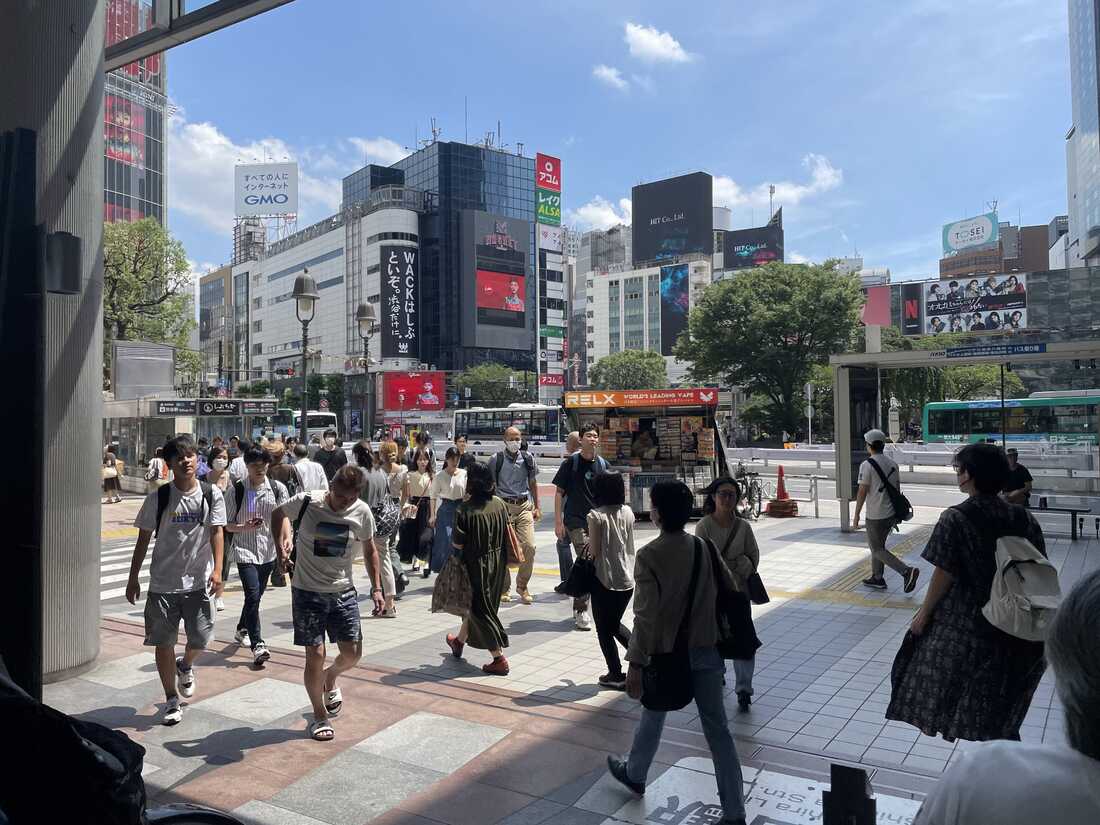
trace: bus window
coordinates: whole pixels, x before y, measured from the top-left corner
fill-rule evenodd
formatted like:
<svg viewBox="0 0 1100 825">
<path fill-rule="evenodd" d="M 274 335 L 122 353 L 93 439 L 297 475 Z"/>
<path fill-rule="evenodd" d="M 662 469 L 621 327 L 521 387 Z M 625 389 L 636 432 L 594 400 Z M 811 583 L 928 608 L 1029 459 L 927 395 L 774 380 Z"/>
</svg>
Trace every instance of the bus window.
<svg viewBox="0 0 1100 825">
<path fill-rule="evenodd" d="M 1089 415 L 1086 405 L 1073 405 L 1054 407 L 1055 421 L 1053 431 L 1057 433 L 1083 433 L 1096 431 L 1095 405 L 1089 405 L 1093 415 Z"/>
<path fill-rule="evenodd" d="M 951 435 L 957 433 L 955 426 L 956 411 L 947 409 L 929 410 L 929 430 L 930 434 L 944 435 Z"/>
<path fill-rule="evenodd" d="M 1025 408 L 1015 407 L 1006 410 L 1006 432 L 1010 434 L 1025 434 L 1027 431 L 1026 426 L 1027 420 Z"/>
<path fill-rule="evenodd" d="M 970 433 L 975 434 L 984 434 L 998 432 L 1000 431 L 1000 409 L 995 409 L 984 408 L 970 410 Z"/>
<path fill-rule="evenodd" d="M 1026 408 L 1026 414 L 1024 426 L 1024 432 L 1030 434 L 1039 435 L 1051 433 L 1053 424 L 1050 406 L 1036 406 Z"/>
</svg>

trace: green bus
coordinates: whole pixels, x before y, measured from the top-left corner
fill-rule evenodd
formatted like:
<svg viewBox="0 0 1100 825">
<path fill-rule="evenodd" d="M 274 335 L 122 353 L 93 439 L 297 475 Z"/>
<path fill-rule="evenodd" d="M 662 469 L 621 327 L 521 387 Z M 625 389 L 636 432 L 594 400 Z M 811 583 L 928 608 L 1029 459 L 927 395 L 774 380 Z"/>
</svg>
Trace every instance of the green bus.
<svg viewBox="0 0 1100 825">
<path fill-rule="evenodd" d="M 1096 444 L 1098 440 L 1098 408 L 1100 404 L 1100 390 L 1035 392 L 1026 398 L 1006 399 L 1004 403 L 1005 441 L 1032 441 L 1077 444 Z M 924 441 L 931 443 L 968 443 L 1002 439 L 1002 413 L 1000 399 L 989 400 L 932 402 L 925 405 L 923 411 L 923 425 Z"/>
</svg>

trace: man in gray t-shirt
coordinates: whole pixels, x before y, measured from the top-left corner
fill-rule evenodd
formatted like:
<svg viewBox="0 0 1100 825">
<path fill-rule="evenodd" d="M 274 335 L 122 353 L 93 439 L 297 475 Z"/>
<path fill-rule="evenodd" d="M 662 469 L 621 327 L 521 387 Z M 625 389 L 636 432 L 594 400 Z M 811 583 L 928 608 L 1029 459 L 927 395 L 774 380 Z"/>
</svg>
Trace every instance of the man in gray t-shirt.
<svg viewBox="0 0 1100 825">
<path fill-rule="evenodd" d="M 366 480 L 362 468 L 348 464 L 337 470 L 327 491 L 300 492 L 272 512 L 271 535 L 283 536 L 282 525 L 288 517 L 294 524 L 294 537 L 279 546 L 279 563 L 292 576 L 292 613 L 295 644 L 306 648 L 304 681 L 315 715 L 307 730 L 312 739 L 329 742 L 335 735 L 329 719 L 342 709 L 342 695 L 335 682 L 339 675 L 357 664 L 362 654 L 361 620 L 352 569 L 354 558 L 360 546 L 370 581 L 379 581 L 379 559 L 373 540 L 375 525 L 369 506 L 359 498 Z M 338 646 L 339 653 L 333 664 L 326 669 L 325 635 Z M 375 615 L 384 609 L 382 588 L 371 589 Z"/>
<path fill-rule="evenodd" d="M 521 602 L 529 605 L 534 602 L 528 588 L 533 571 L 535 551 L 535 525 L 541 517 L 537 479 L 538 470 L 534 457 L 526 450 L 521 449 L 522 436 L 517 427 L 509 427 L 504 434 L 505 449 L 491 458 L 488 465 L 496 484 L 496 493 L 506 504 L 509 522 L 515 531 L 524 555 L 524 561 L 519 567 L 516 579 L 516 590 Z M 511 574 L 509 569 L 500 601 L 511 601 Z"/>
</svg>

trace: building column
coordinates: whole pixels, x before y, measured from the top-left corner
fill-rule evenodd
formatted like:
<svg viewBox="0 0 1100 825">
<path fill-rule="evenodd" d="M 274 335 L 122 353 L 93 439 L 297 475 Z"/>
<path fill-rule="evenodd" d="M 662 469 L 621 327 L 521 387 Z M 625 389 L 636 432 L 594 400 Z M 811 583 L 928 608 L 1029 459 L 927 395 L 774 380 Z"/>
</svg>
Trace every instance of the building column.
<svg viewBox="0 0 1100 825">
<path fill-rule="evenodd" d="M 36 132 L 35 220 L 47 233 L 68 232 L 81 239 L 80 290 L 77 294 L 46 294 L 42 328 L 15 347 L 2 330 L 40 328 L 37 320 L 27 320 L 28 310 L 38 307 L 33 267 L 13 267 L 5 274 L 10 280 L 0 307 L 0 334 L 6 358 L 34 362 L 39 349 L 45 361 L 43 371 L 11 388 L 8 403 L 0 406 L 0 423 L 14 451 L 1 494 L 10 521 L 34 519 L 42 540 L 26 551 L 41 554 L 41 581 L 25 581 L 7 567 L 8 595 L 0 605 L 0 652 L 17 654 L 20 635 L 24 649 L 36 635 L 28 605 L 42 606 L 41 671 L 47 682 L 91 665 L 99 653 L 100 504 L 102 445 L 102 347 L 103 125 L 105 4 L 100 0 L 5 3 L 0 34 L 0 54 L 6 55 L 5 71 L 0 73 L 0 132 L 23 128 Z M 36 415 L 36 403 L 44 410 L 40 437 L 29 437 L 28 416 Z M 42 485 L 29 483 L 24 473 L 38 473 Z M 32 596 L 13 596 L 23 589 Z M 8 547 L 10 561 L 17 548 Z"/>
</svg>

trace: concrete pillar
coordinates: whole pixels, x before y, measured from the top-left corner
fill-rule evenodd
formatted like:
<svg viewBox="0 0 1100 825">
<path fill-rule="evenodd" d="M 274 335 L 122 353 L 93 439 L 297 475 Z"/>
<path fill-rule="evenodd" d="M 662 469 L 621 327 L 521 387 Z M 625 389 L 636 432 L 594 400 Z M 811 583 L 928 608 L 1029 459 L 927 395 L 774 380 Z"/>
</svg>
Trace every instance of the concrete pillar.
<svg viewBox="0 0 1100 825">
<path fill-rule="evenodd" d="M 32 359 L 40 351 L 45 366 L 28 386 L 10 386 L 4 404 L 0 404 L 0 427 L 27 464 L 8 465 L 4 503 L 7 519 L 35 519 L 41 530 L 42 671 L 47 682 L 90 666 L 99 652 L 100 471 L 102 452 L 102 383 L 103 63 L 105 3 L 101 0 L 20 0 L 3 4 L 0 46 L 4 69 L 0 74 L 0 132 L 22 127 L 37 132 L 35 217 L 46 232 L 70 232 L 82 241 L 79 294 L 46 294 L 37 341 L 29 338 L 17 352 L 6 339 L 2 357 Z M 25 283 L 26 301 L 5 301 L 0 308 L 0 327 L 27 325 L 25 313 L 42 304 L 34 292 L 34 268 L 11 268 L 12 288 Z M 38 585 L 5 572 L 8 594 L 0 603 L 0 622 L 24 621 L 10 593 Z M 27 416 L 35 414 L 34 398 L 45 408 L 39 443 L 17 444 L 30 429 Z M 38 485 L 17 485 L 22 473 L 41 473 L 41 495 L 28 495 L 27 489 Z"/>
</svg>

